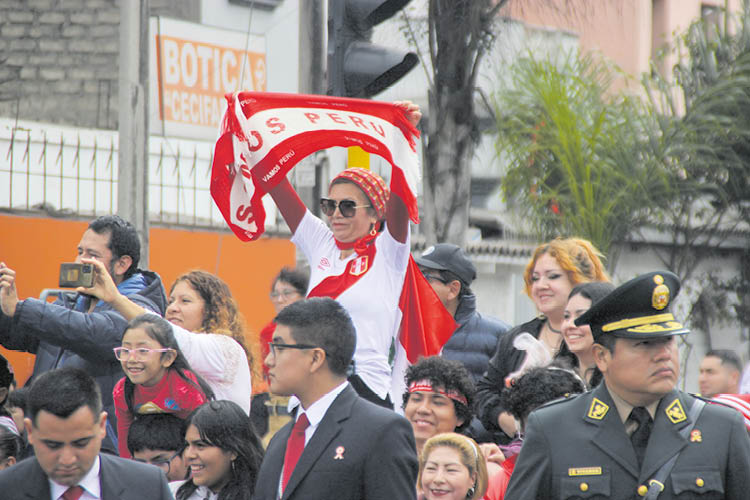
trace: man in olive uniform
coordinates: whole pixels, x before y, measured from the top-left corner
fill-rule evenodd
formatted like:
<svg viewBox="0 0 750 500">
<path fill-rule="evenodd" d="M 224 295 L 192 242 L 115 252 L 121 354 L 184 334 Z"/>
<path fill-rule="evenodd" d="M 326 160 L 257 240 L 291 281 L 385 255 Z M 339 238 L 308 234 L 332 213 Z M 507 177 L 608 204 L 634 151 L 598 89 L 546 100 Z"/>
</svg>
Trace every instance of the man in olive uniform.
<svg viewBox="0 0 750 500">
<path fill-rule="evenodd" d="M 597 498 L 620 500 L 644 498 L 663 500 L 685 498 L 744 500 L 750 498 L 750 442 L 739 412 L 719 405 L 706 405 L 700 400 L 676 389 L 679 372 L 676 336 L 689 333 L 667 309 L 679 290 L 679 278 L 664 270 L 640 276 L 617 288 L 576 320 L 577 325 L 590 324 L 594 340 L 594 357 L 605 381 L 591 392 L 549 404 L 532 413 L 527 422 L 525 439 L 505 496 L 506 500 Z"/>
</svg>

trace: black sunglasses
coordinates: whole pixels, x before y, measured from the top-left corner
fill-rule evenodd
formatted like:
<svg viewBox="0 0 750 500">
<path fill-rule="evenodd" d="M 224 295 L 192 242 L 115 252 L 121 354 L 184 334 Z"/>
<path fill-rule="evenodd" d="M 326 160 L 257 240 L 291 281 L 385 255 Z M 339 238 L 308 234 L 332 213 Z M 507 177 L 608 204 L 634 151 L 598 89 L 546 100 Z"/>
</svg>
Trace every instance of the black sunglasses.
<svg viewBox="0 0 750 500">
<path fill-rule="evenodd" d="M 356 205 L 356 201 L 352 200 L 343 200 L 339 202 L 326 198 L 321 198 L 320 203 L 321 211 L 327 216 L 332 216 L 335 212 L 337 207 L 338 207 L 343 217 L 349 218 L 354 216 L 357 208 L 363 208 L 372 206 L 370 205 Z"/>
<path fill-rule="evenodd" d="M 449 282 L 450 281 L 444 279 L 443 277 L 439 275 L 429 274 L 424 274 L 425 277 L 427 281 L 434 280 L 440 282 L 444 284 L 448 284 Z"/>
</svg>

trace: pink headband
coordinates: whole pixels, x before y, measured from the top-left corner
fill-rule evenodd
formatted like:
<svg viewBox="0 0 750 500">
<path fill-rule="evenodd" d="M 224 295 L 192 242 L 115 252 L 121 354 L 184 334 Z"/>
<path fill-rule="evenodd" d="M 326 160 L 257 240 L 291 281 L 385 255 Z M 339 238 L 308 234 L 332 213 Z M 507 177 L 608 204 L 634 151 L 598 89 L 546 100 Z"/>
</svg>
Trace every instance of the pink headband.
<svg viewBox="0 0 750 500">
<path fill-rule="evenodd" d="M 429 380 L 424 379 L 417 381 L 411 383 L 408 390 L 409 393 L 418 392 L 431 392 L 438 393 L 465 405 L 468 406 L 468 402 L 465 396 L 454 390 L 449 391 L 435 390 Z"/>
<path fill-rule="evenodd" d="M 385 218 L 385 214 L 386 204 L 390 195 L 390 191 L 384 180 L 378 175 L 367 169 L 357 167 L 353 167 L 344 170 L 333 179 L 332 183 L 339 179 L 345 179 L 354 183 L 363 191 L 371 203 L 376 212 L 378 219 L 381 220 Z"/>
</svg>

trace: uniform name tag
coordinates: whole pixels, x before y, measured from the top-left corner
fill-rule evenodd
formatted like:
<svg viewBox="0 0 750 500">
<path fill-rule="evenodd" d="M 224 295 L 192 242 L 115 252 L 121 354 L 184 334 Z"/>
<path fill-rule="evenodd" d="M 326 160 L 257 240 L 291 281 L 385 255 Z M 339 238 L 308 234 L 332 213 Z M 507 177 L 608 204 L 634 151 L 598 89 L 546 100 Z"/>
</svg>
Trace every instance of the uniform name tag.
<svg viewBox="0 0 750 500">
<path fill-rule="evenodd" d="M 568 471 L 569 476 L 585 476 L 598 475 L 602 475 L 602 467 L 585 467 L 583 468 L 569 468 Z"/>
</svg>

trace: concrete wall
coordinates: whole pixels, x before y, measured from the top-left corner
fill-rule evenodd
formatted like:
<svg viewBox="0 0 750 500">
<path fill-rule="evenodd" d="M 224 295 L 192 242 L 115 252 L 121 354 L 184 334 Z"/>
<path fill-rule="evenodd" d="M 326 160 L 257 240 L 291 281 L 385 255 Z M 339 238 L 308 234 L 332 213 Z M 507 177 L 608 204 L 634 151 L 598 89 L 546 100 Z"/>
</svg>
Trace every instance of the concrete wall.
<svg viewBox="0 0 750 500">
<path fill-rule="evenodd" d="M 77 126 L 111 129 L 117 129 L 117 96 L 119 33 L 119 1 L 113 0 L 0 0 L 0 99 L 0 116 L 4 116 Z M 199 0 L 150 0 L 152 14 L 197 21 Z M 139 3 L 135 0 L 123 0 L 133 4 L 133 9 Z"/>
</svg>

